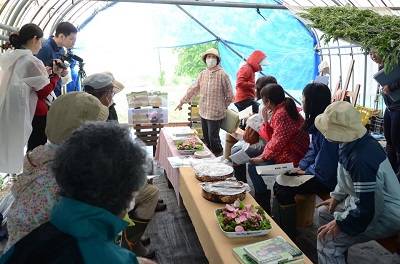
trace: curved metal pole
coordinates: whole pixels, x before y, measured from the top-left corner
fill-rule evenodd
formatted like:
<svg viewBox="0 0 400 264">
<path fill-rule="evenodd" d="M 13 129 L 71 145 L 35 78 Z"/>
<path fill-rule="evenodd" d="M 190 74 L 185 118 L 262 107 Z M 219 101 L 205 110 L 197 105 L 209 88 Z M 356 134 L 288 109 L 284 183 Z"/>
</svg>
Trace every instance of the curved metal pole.
<svg viewBox="0 0 400 264">
<path fill-rule="evenodd" d="M 17 8 L 13 13 L 15 15 L 13 15 L 8 23 L 9 25 L 14 26 L 16 20 L 18 16 L 19 14 L 20 16 L 21 11 L 24 7 L 28 1 L 29 0 L 24 0 L 19 2 L 19 6 Z"/>
<path fill-rule="evenodd" d="M 67 14 L 77 5 L 81 2 L 83 1 L 81 0 L 77 0 L 79 1 L 74 1 L 74 3 L 72 4 L 62 12 L 54 22 L 52 27 L 50 31 L 50 34 L 55 31 L 56 28 L 58 24 L 66 15 Z"/>
<path fill-rule="evenodd" d="M 247 60 L 239 53 L 227 43 L 209 29 L 198 20 L 185 10 L 185 9 L 178 5 L 175 5 L 180 9 L 192 19 L 207 31 L 219 41 L 232 51 L 234 53 L 238 56 L 245 61 Z M 301 103 L 285 90 L 284 89 L 285 94 L 289 96 L 291 98 L 299 105 L 301 105 Z M 264 76 L 267 76 L 261 71 L 260 70 L 260 74 Z"/>
<path fill-rule="evenodd" d="M 192 1 L 178 0 L 100 0 L 97 2 L 123 2 L 134 3 L 157 4 L 168 4 L 181 5 L 204 6 L 224 7 L 245 8 L 253 8 L 274 9 L 278 9 L 287 10 L 287 7 L 280 5 L 267 4 L 249 3 L 231 2 L 209 1 L 200 1 L 196 0 L 196 1 L 190 0 Z M 312 7 L 311 5 L 307 7 Z"/>
<path fill-rule="evenodd" d="M 0 23 L 0 29 L 3 29 L 10 32 L 17 32 L 20 30 L 16 27 L 14 27 L 6 25 Z"/>
</svg>

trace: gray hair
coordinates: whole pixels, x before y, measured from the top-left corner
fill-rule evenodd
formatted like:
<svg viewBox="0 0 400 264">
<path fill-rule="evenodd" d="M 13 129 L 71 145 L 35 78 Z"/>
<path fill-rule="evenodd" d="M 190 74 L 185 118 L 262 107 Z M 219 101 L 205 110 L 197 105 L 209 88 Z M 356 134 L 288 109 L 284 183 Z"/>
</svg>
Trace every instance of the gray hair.
<svg viewBox="0 0 400 264">
<path fill-rule="evenodd" d="M 127 207 L 132 198 L 133 192 L 139 191 L 145 184 L 147 179 L 146 175 L 147 153 L 143 143 L 132 139 L 130 134 L 128 128 L 124 128 L 115 123 L 97 122 L 87 122 L 75 130 L 69 139 L 65 141 L 57 151 L 55 159 L 52 165 L 57 183 L 61 190 L 59 195 L 74 199 L 99 207 L 106 209 L 116 215 L 121 214 Z"/>
</svg>

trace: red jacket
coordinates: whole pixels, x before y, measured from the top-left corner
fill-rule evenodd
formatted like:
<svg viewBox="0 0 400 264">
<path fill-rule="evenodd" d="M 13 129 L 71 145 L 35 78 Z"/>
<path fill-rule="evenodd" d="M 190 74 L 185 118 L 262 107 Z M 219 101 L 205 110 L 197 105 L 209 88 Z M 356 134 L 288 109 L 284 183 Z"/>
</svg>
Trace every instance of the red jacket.
<svg viewBox="0 0 400 264">
<path fill-rule="evenodd" d="M 303 117 L 296 121 L 290 118 L 284 106 L 285 102 L 282 103 L 278 104 L 272 115 L 271 121 L 269 124 L 266 120 L 261 127 L 259 132 L 260 136 L 268 140 L 268 141 L 261 156 L 264 160 L 275 160 L 276 164 L 293 162 L 294 166 L 297 167 L 300 161 L 305 155 L 308 150 L 310 142 L 308 131 L 299 130 L 304 121 Z"/>
<path fill-rule="evenodd" d="M 44 87 L 40 90 L 36 91 L 38 98 L 35 112 L 35 116 L 46 116 L 48 111 L 48 108 L 44 100 L 55 88 L 59 79 L 61 78 L 57 74 L 50 78 L 50 83 Z"/>
<path fill-rule="evenodd" d="M 263 52 L 259 50 L 255 50 L 248 58 L 246 64 L 242 66 L 239 70 L 236 75 L 237 79 L 236 82 L 236 86 L 235 103 L 242 101 L 249 98 L 256 98 L 255 89 L 255 72 L 263 70 L 259 63 L 267 56 Z"/>
</svg>

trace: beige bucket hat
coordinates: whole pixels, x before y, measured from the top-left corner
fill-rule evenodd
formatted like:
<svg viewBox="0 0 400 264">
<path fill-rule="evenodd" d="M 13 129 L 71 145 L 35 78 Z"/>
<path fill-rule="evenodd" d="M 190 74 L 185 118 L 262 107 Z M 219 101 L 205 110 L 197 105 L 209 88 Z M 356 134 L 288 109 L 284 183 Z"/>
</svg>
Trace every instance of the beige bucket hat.
<svg viewBox="0 0 400 264">
<path fill-rule="evenodd" d="M 338 101 L 340 102 L 335 102 L 329 105 L 322 114 L 318 115 L 315 120 L 315 125 L 320 132 L 329 140 L 337 142 L 351 142 L 355 140 L 360 138 L 365 135 L 367 131 L 365 127 L 361 124 L 361 116 L 360 112 L 349 103 L 344 101 Z"/>
<path fill-rule="evenodd" d="M 206 51 L 202 56 L 202 60 L 205 64 L 206 62 L 206 56 L 209 54 L 215 55 L 217 58 L 217 64 L 218 66 L 221 60 L 221 58 L 220 58 L 218 50 L 214 48 L 211 48 L 207 50 Z"/>
<path fill-rule="evenodd" d="M 109 114 L 108 108 L 101 103 L 99 99 L 88 93 L 82 92 L 71 92 L 58 97 L 52 104 L 47 116 L 47 123 L 45 131 L 49 141 L 58 145 L 69 138 L 74 130 L 82 125 L 86 121 L 106 121 Z"/>
</svg>

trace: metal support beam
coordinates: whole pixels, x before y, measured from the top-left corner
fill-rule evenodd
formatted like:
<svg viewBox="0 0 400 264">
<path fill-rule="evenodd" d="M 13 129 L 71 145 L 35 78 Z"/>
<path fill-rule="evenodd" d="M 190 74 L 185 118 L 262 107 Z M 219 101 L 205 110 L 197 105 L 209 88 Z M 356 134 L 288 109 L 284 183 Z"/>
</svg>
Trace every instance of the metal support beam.
<svg viewBox="0 0 400 264">
<path fill-rule="evenodd" d="M 158 4 L 165 4 L 182 5 L 203 6 L 222 7 L 245 8 L 250 8 L 273 9 L 281 9 L 285 10 L 289 9 L 286 6 L 282 5 L 265 4 L 253 3 L 229 2 L 225 1 L 223 2 L 215 1 L 195 0 L 197 1 L 191 0 L 193 1 L 187 0 L 96 0 L 99 2 L 122 2 L 135 3 Z M 387 7 L 388 9 L 395 10 L 400 10 L 400 7 Z M 312 8 L 316 6 L 302 6 L 304 9 L 308 8 Z M 365 6 L 364 8 L 368 8 L 372 10 L 375 8 L 370 6 Z M 297 7 L 299 6 L 294 6 Z"/>
<path fill-rule="evenodd" d="M 183 5 L 204 6 L 223 7 L 246 8 L 252 8 L 273 9 L 282 9 L 287 10 L 286 6 L 280 5 L 263 4 L 251 3 L 229 2 L 209 1 L 204 1 L 173 0 L 98 0 L 99 2 L 103 1 L 104 2 L 120 2 L 137 3 L 156 4 Z"/>
<path fill-rule="evenodd" d="M 9 37 L 8 36 L 0 35 L 0 40 L 3 41 L 9 41 Z"/>
<path fill-rule="evenodd" d="M 18 32 L 19 30 L 20 29 L 11 26 L 5 25 L 0 23 L 0 29 L 3 29 L 10 32 Z"/>
</svg>

